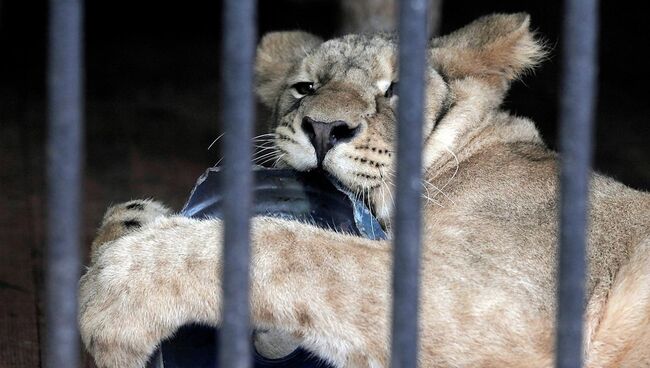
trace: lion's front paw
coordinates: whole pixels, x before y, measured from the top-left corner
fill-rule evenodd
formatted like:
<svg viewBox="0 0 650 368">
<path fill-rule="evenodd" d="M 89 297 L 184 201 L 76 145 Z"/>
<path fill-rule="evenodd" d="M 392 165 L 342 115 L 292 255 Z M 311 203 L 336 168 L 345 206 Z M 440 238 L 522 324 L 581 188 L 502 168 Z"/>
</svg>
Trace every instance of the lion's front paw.
<svg viewBox="0 0 650 368">
<path fill-rule="evenodd" d="M 222 236 L 220 222 L 212 220 L 200 221 L 188 218 L 171 216 L 157 219 L 139 230 L 100 246 L 93 255 L 92 264 L 80 281 L 79 296 L 79 320 L 81 336 L 85 345 L 100 367 L 143 367 L 150 355 L 161 341 L 169 336 L 179 327 L 189 322 L 217 324 L 219 307 L 220 248 L 218 243 Z M 133 214 L 125 203 L 119 212 L 112 215 L 113 219 L 125 214 Z"/>
<path fill-rule="evenodd" d="M 123 239 L 112 243 L 112 245 L 101 249 L 95 262 L 80 280 L 79 299 L 79 323 L 82 340 L 100 368 L 117 368 L 144 367 L 148 358 L 160 341 L 171 334 L 183 319 L 183 311 L 178 305 L 178 301 L 170 291 L 179 286 L 172 284 L 161 276 L 170 270 L 160 269 L 158 274 L 150 269 L 147 262 L 131 251 L 134 245 Z M 170 313 L 174 308 L 178 310 L 174 313 Z"/>
<path fill-rule="evenodd" d="M 82 278 L 80 282 L 80 310 L 79 323 L 82 339 L 89 352 L 94 358 L 98 367 L 102 368 L 125 367 L 144 367 L 147 359 L 156 342 L 152 341 L 150 327 L 143 318 L 139 306 L 134 306 L 132 300 L 132 294 L 140 292 L 131 288 L 120 280 L 113 267 L 104 267 L 100 265 L 90 269 Z"/>
<path fill-rule="evenodd" d="M 95 365 L 99 368 L 144 368 L 148 360 L 148 355 L 145 355 L 145 351 L 133 351 L 131 346 L 122 345 L 119 341 L 107 341 L 98 339 L 97 341 L 91 341 L 88 350 L 95 360 Z"/>
<path fill-rule="evenodd" d="M 150 200 L 134 200 L 123 203 L 110 207 L 106 212 L 103 219 L 102 224 L 92 245 L 93 253 L 97 248 L 103 244 L 119 238 L 144 226 L 160 217 L 167 216 L 170 214 L 170 210 L 162 204 L 156 201 Z"/>
</svg>

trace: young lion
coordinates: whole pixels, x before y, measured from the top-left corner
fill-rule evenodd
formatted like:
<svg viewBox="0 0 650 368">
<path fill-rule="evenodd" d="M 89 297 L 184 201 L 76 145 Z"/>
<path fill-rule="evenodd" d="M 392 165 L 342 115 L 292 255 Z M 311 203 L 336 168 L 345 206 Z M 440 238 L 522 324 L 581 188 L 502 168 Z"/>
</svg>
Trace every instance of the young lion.
<svg viewBox="0 0 650 368">
<path fill-rule="evenodd" d="M 532 122 L 498 109 L 511 82 L 542 58 L 542 49 L 529 30 L 529 17 L 524 14 L 486 16 L 449 35 L 432 40 L 430 47 L 424 132 L 424 235 L 422 259 L 420 361 L 422 367 L 549 367 L 553 365 L 557 226 L 557 166 L 555 153 L 546 148 Z M 325 42 L 304 32 L 282 32 L 265 35 L 257 50 L 258 95 L 272 109 L 277 149 L 282 153 L 279 164 L 305 172 L 320 167 L 363 196 L 390 232 L 393 186 L 397 91 L 396 44 L 391 35 L 351 35 Z M 195 220 L 172 215 L 163 207 L 153 202 L 135 201 L 110 210 L 97 238 L 91 266 L 80 282 L 80 324 L 83 341 L 100 367 L 142 367 L 159 342 L 185 323 L 194 322 L 216 325 L 220 323 L 220 281 L 222 225 L 219 220 Z M 276 329 L 298 339 L 302 346 L 340 367 L 383 367 L 388 365 L 390 306 L 391 250 L 389 241 L 372 241 L 285 220 L 257 217 L 253 221 L 251 307 L 255 326 Z M 650 195 L 636 191 L 596 173 L 592 176 L 584 350 L 588 367 L 650 367 Z M 142 227 L 133 230 L 135 219 Z"/>
</svg>

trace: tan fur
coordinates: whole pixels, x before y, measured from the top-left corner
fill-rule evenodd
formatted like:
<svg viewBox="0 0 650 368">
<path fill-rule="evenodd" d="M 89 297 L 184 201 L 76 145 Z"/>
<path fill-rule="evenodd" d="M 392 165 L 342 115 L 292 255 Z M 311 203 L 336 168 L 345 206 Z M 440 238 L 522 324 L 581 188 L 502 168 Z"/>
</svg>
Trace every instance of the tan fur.
<svg viewBox="0 0 650 368">
<path fill-rule="evenodd" d="M 420 362 L 422 367 L 551 367 L 554 361 L 554 339 L 558 189 L 556 154 L 545 147 L 533 123 L 498 109 L 510 82 L 531 67 L 544 55 L 529 29 L 526 14 L 487 16 L 448 36 L 432 41 L 424 123 L 423 240 L 420 318 Z M 279 165 L 306 171 L 316 167 L 315 152 L 299 125 L 304 116 L 316 116 L 323 121 L 344 120 L 361 130 L 352 141 L 335 146 L 324 158 L 323 167 L 366 200 L 390 232 L 394 190 L 395 110 L 398 97 L 384 98 L 386 83 L 397 79 L 396 48 L 392 35 L 350 36 L 324 42 L 304 33 L 272 33 L 264 37 L 258 50 L 258 91 L 263 102 L 272 109 Z M 83 341 L 101 367 L 141 367 L 159 342 L 184 323 L 195 322 L 218 325 L 220 321 L 221 221 L 195 220 L 164 214 L 143 218 L 140 230 L 120 233 L 126 204 L 107 214 L 92 263 L 80 283 L 80 324 Z M 258 218 L 253 220 L 251 305 L 254 325 L 300 340 L 302 346 L 340 367 L 387 367 L 389 350 L 391 254 L 390 242 L 367 240 L 278 219 Z M 588 367 L 650 367 L 650 199 L 650 195 L 633 190 L 604 176 L 593 174 L 591 188 L 585 354 Z M 316 94 L 299 98 L 290 86 L 298 82 L 314 82 Z"/>
</svg>

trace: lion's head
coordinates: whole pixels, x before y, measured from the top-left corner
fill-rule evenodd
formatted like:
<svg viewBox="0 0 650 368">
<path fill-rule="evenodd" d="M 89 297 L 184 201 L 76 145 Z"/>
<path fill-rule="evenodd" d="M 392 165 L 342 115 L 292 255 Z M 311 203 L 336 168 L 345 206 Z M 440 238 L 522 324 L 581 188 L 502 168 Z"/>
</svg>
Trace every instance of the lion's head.
<svg viewBox="0 0 650 368">
<path fill-rule="evenodd" d="M 351 35 L 326 41 L 305 32 L 272 32 L 264 36 L 258 47 L 256 64 L 257 92 L 262 102 L 272 111 L 273 143 L 279 152 L 277 164 L 304 171 L 320 168 L 333 175 L 345 185 L 368 198 L 379 216 L 388 216 L 390 212 L 386 199 L 390 194 L 394 173 L 396 141 L 396 109 L 399 99 L 397 86 L 399 82 L 396 38 L 393 34 Z M 529 29 L 529 17 L 525 14 L 497 14 L 484 17 L 449 35 L 431 40 L 426 83 L 425 119 L 423 127 L 425 169 L 457 148 L 459 137 L 474 128 L 486 114 L 500 105 L 511 81 L 535 64 L 544 53 Z"/>
</svg>

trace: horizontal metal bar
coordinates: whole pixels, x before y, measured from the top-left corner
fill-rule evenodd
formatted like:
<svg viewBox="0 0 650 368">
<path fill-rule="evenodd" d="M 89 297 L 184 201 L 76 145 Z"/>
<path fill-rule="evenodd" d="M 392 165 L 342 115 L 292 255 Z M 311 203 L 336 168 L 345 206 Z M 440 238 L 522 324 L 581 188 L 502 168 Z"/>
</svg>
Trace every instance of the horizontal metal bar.
<svg viewBox="0 0 650 368">
<path fill-rule="evenodd" d="M 398 116 L 398 152 L 394 245 L 393 286 L 393 308 L 391 366 L 395 368 L 413 368 L 417 366 L 418 343 L 418 309 L 421 230 L 421 194 L 422 136 L 427 35 L 427 10 L 428 0 L 402 0 L 399 7 L 399 78 L 398 91 L 399 95 Z"/>
<path fill-rule="evenodd" d="M 222 117 L 225 129 L 224 142 L 224 225 L 223 308 L 223 321 L 219 341 L 219 362 L 221 367 L 246 368 L 251 366 L 249 293 L 250 221 L 252 198 L 251 190 L 252 180 L 251 164 L 252 152 L 251 142 L 254 123 L 253 70 L 256 35 L 256 0 L 225 0 L 224 5 L 222 60 L 223 110 Z"/>
<path fill-rule="evenodd" d="M 45 366 L 54 368 L 63 367 L 77 367 L 79 363 L 79 341 L 77 325 L 77 287 L 80 271 L 80 259 L 79 254 L 81 235 L 80 213 L 83 151 L 82 143 L 83 131 L 83 75 L 82 18 L 83 12 L 81 0 L 51 0 L 49 18 L 48 89 L 47 187 L 46 307 Z"/>
<path fill-rule="evenodd" d="M 556 344 L 556 367 L 561 368 L 577 368 L 582 366 L 583 358 L 583 319 L 585 308 L 586 231 L 588 226 L 589 182 L 591 172 L 593 123 L 596 92 L 598 15 L 598 1 L 592 0 L 565 0 L 564 34 L 562 61 L 563 66 L 562 89 L 560 104 L 561 192 L 558 286 L 557 335 Z"/>
</svg>

